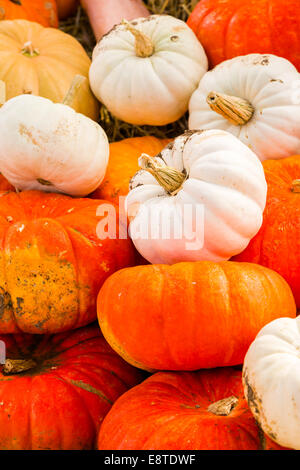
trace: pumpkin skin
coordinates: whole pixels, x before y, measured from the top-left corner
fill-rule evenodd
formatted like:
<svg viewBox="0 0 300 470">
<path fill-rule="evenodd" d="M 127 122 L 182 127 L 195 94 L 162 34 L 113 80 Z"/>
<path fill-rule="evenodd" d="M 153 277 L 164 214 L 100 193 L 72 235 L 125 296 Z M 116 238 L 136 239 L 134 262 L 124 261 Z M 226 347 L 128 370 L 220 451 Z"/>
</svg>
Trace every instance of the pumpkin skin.
<svg viewBox="0 0 300 470">
<path fill-rule="evenodd" d="M 261 448 L 260 442 L 259 429 L 248 407 L 243 394 L 241 372 L 230 368 L 209 371 L 187 372 L 158 372 L 139 385 L 131 389 L 118 399 L 106 417 L 100 429 L 98 444 L 98 450 L 256 450 Z M 236 398 L 237 402 L 232 410 L 228 410 L 228 416 L 216 415 L 207 408 L 214 403 L 232 396 Z"/>
<path fill-rule="evenodd" d="M 95 448 L 98 428 L 114 401 L 129 388 L 139 383 L 143 378 L 138 371 L 127 364 L 111 350 L 99 332 L 97 324 L 80 329 L 56 335 L 12 335 L 0 336 L 1 340 L 5 342 L 7 358 L 14 360 L 29 359 L 36 361 L 33 368 L 18 374 L 4 375 L 0 365 L 0 450 L 87 450 Z"/>
<path fill-rule="evenodd" d="M 107 136 L 101 126 L 94 121 L 83 115 L 74 111 L 71 107 L 64 104 L 55 103 L 43 97 L 28 95 L 20 95 L 6 102 L 1 109 L 0 118 L 0 166 L 2 173 L 13 186 L 21 190 L 36 190 L 65 193 L 74 196 L 86 196 L 97 187 L 104 178 L 109 157 L 109 145 Z"/>
<path fill-rule="evenodd" d="M 245 0 L 201 0 L 194 9 L 187 22 L 202 43 L 208 56 L 211 68 L 225 60 L 251 53 L 268 53 L 289 59 L 300 71 L 300 5 L 298 0 Z"/>
<path fill-rule="evenodd" d="M 129 191 L 129 184 L 131 179 L 139 169 L 138 163 L 138 159 L 143 152 L 153 156 L 157 154 L 169 143 L 169 139 L 160 139 L 150 136 L 142 137 L 130 138 L 117 142 L 110 143 L 110 153 L 108 165 L 104 180 L 101 184 L 90 196 L 92 198 L 99 199 L 103 199 L 119 204 L 119 196 L 126 196 Z"/>
<path fill-rule="evenodd" d="M 85 9 L 88 16 L 97 41 L 101 39 L 101 37 L 109 32 L 115 25 L 120 23 L 124 19 L 131 20 L 136 18 L 149 16 L 150 14 L 143 1 L 141 0 L 81 0 L 81 6 Z"/>
<path fill-rule="evenodd" d="M 119 271 L 106 280 L 98 295 L 98 317 L 101 330 L 109 344 L 128 362 L 137 367 L 148 370 L 192 370 L 237 365 L 242 363 L 249 346 L 261 328 L 269 322 L 281 316 L 296 317 L 296 308 L 294 299 L 288 284 L 275 272 L 254 264 L 227 262 L 218 263 L 208 262 L 195 262 L 193 263 L 179 263 L 172 266 L 162 265 L 153 265 L 139 266 Z"/>
<path fill-rule="evenodd" d="M 56 0 L 58 13 L 59 19 L 63 20 L 74 14 L 75 14 L 77 8 L 79 4 L 79 0 Z"/>
<path fill-rule="evenodd" d="M 217 130 L 187 131 L 168 145 L 154 159 L 144 154 L 140 157 L 139 162 L 142 169 L 131 180 L 129 193 L 126 200 L 127 211 L 130 222 L 130 236 L 140 254 L 151 263 L 172 264 L 183 261 L 224 261 L 243 251 L 261 227 L 266 200 L 267 186 L 262 165 L 256 155 L 238 139 L 228 132 Z"/>
<path fill-rule="evenodd" d="M 135 264 L 135 251 L 129 239 L 99 239 L 97 233 L 97 225 L 104 217 L 96 215 L 98 207 L 107 201 L 84 199 L 76 199 L 58 194 L 35 191 L 25 191 L 20 193 L 0 193 L 0 296 L 2 308 L 0 322 L 0 333 L 56 333 L 76 328 L 88 324 L 96 319 L 96 300 L 99 289 L 106 278 L 116 270 Z"/>
<path fill-rule="evenodd" d="M 251 241 L 247 248 L 240 254 L 232 259 L 237 261 L 257 263 L 272 269 L 276 271 L 283 276 L 290 286 L 293 292 L 298 308 L 300 308 L 300 194 L 291 190 L 293 182 L 299 179 L 300 171 L 300 155 L 296 155 L 282 160 L 270 160 L 263 163 L 266 178 L 268 185 L 268 191 L 267 202 L 264 214 L 263 224 L 259 232 Z"/>
<path fill-rule="evenodd" d="M 194 34 L 183 21 L 168 15 L 152 15 L 145 18 L 137 18 L 129 23 L 117 25 L 99 41 L 94 50 L 89 75 L 92 90 L 95 95 L 108 109 L 115 117 L 131 124 L 159 126 L 171 123 L 180 118 L 187 111 L 189 100 L 193 92 L 197 87 L 202 76 L 207 71 L 208 65 L 204 50 Z M 126 75 L 122 72 L 126 69 Z"/>
<path fill-rule="evenodd" d="M 75 38 L 59 30 L 51 28 L 46 28 L 36 23 L 24 20 L 0 21 L 0 79 L 6 83 L 6 96 L 7 100 L 21 94 L 30 94 L 37 95 L 47 98 L 56 103 L 61 103 L 65 97 L 75 76 L 81 75 L 87 78 L 91 61 L 83 48 Z M 74 110 L 98 121 L 99 106 L 89 87 L 88 79 L 78 92 L 72 106 Z"/>
<path fill-rule="evenodd" d="M 0 0 L 0 20 L 5 20 L 24 19 L 36 22 L 46 27 L 58 27 L 57 5 L 55 0 Z"/>
<path fill-rule="evenodd" d="M 268 54 L 250 54 L 225 61 L 203 76 L 196 91 L 192 95 L 189 105 L 189 129 L 221 129 L 231 133 L 237 137 L 255 153 L 261 160 L 286 158 L 300 151 L 300 95 L 298 91 L 300 87 L 299 73 L 292 63 L 283 58 Z"/>
<path fill-rule="evenodd" d="M 294 449 L 300 450 L 300 430 L 299 411 L 300 407 L 299 378 L 298 372 L 299 368 L 300 318 L 280 318 L 265 326 L 259 333 L 251 345 L 246 355 L 243 370 L 243 379 L 245 395 L 254 416 L 266 434 L 279 445 Z"/>
</svg>

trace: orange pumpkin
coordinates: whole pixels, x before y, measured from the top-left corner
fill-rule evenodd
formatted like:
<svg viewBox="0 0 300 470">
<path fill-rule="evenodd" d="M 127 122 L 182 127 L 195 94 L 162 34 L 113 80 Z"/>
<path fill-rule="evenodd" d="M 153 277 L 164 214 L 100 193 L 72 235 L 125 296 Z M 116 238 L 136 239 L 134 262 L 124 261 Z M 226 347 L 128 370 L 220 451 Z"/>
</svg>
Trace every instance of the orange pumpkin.
<svg viewBox="0 0 300 470">
<path fill-rule="evenodd" d="M 103 334 L 113 349 L 132 365 L 147 370 L 191 370 L 241 364 L 250 345 L 262 327 L 277 317 L 296 317 L 295 303 L 291 290 L 283 278 L 273 271 L 255 264 L 227 262 L 216 263 L 203 261 L 179 263 L 172 266 L 162 265 L 146 265 L 121 270 L 111 276 L 104 284 L 98 295 L 98 318 Z"/>
<path fill-rule="evenodd" d="M 0 20 L 26 19 L 32 21 L 39 23 L 44 26 L 53 27 L 58 27 L 58 23 L 57 8 L 55 0 L 0 0 Z"/>
<path fill-rule="evenodd" d="M 187 23 L 193 30 L 204 47 L 212 67 L 228 59 L 252 53 L 272 54 L 289 59 L 300 71 L 300 0 L 200 0 L 189 18 Z"/>
<path fill-rule="evenodd" d="M 257 263 L 272 269 L 282 275 L 289 284 L 293 292 L 298 308 L 300 308 L 300 155 L 296 155 L 285 159 L 275 160 L 270 160 L 263 162 L 266 178 L 268 185 L 268 194 L 264 217 L 263 225 L 258 233 L 251 241 L 245 251 L 234 258 L 237 261 Z"/>
<path fill-rule="evenodd" d="M 257 450 L 261 448 L 260 438 L 261 434 L 259 429 L 244 397 L 241 381 L 241 372 L 230 368 L 224 368 L 210 371 L 189 372 L 164 372 L 156 373 L 141 384 L 128 391 L 117 400 L 104 420 L 100 430 L 97 449 L 104 450 Z"/>
<path fill-rule="evenodd" d="M 110 144 L 110 156 L 105 178 L 100 186 L 96 191 L 92 193 L 90 197 L 98 199 L 105 199 L 117 203 L 119 200 L 119 196 L 126 196 L 129 191 L 129 184 L 130 180 L 140 168 L 138 165 L 138 159 L 143 152 L 151 156 L 154 156 L 160 152 L 167 144 L 170 141 L 166 139 L 159 139 L 149 136 L 145 137 L 141 137 L 131 138 L 116 142 Z"/>
<path fill-rule="evenodd" d="M 79 0 L 56 0 L 58 13 L 59 18 L 63 20 L 74 14 L 75 14 L 77 8 L 79 4 Z"/>
<path fill-rule="evenodd" d="M 10 335 L 0 336 L 0 340 L 5 342 L 7 359 L 4 367 L 0 366 L 0 450 L 87 450 L 96 448 L 97 432 L 102 421 L 116 399 L 127 390 L 142 380 L 140 372 L 128 365 L 112 351 L 101 335 L 97 326 L 93 325 L 57 335 Z"/>
<path fill-rule="evenodd" d="M 85 325 L 96 319 L 96 300 L 98 292 L 105 279 L 118 269 L 135 264 L 135 252 L 130 239 L 99 238 L 98 223 L 105 222 L 107 214 L 97 215 L 98 208 L 104 201 L 85 199 L 74 199 L 67 196 L 36 191 L 26 191 L 19 193 L 9 192 L 0 194 L 0 333 L 51 333 L 65 331 Z"/>
</svg>

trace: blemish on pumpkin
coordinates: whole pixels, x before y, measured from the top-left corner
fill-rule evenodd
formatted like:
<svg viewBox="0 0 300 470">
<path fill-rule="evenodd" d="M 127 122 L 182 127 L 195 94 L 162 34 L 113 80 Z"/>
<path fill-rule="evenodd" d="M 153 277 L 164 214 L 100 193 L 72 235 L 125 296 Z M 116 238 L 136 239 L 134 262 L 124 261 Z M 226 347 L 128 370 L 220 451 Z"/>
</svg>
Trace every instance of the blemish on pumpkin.
<svg viewBox="0 0 300 470">
<path fill-rule="evenodd" d="M 81 380 L 77 381 L 75 380 L 71 380 L 70 382 L 77 387 L 78 387 L 84 390 L 95 394 L 101 398 L 106 401 L 111 405 L 113 405 L 113 402 L 105 395 L 100 391 L 88 384 L 87 384 Z"/>
<path fill-rule="evenodd" d="M 11 310 L 12 308 L 12 302 L 10 294 L 2 287 L 0 287 L 0 319 L 3 318 L 4 314 L 6 313 L 7 309 Z"/>
<path fill-rule="evenodd" d="M 170 40 L 174 42 L 178 41 L 179 40 L 179 36 L 175 35 L 174 35 L 170 37 Z"/>
</svg>

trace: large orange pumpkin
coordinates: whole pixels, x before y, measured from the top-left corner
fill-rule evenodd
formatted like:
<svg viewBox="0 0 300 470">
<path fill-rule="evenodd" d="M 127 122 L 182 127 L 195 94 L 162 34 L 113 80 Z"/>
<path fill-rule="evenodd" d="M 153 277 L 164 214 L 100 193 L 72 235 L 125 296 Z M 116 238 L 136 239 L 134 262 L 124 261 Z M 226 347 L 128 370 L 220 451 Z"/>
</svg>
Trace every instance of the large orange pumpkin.
<svg viewBox="0 0 300 470">
<path fill-rule="evenodd" d="M 259 429 L 244 397 L 241 382 L 241 372 L 230 368 L 225 368 L 210 371 L 188 372 L 158 372 L 139 385 L 133 388 L 118 399 L 106 417 L 100 430 L 98 444 L 99 450 L 256 450 L 261 448 Z"/>
<path fill-rule="evenodd" d="M 225 60 L 250 53 L 270 53 L 288 59 L 300 70 L 300 0 L 201 0 L 197 5 L 188 20 L 188 24 L 193 30 L 204 47 L 212 67 Z"/>
<path fill-rule="evenodd" d="M 143 152 L 151 156 L 154 156 L 160 152 L 167 144 L 170 141 L 166 139 L 159 139 L 149 136 L 141 137 L 131 138 L 116 142 L 110 144 L 110 156 L 105 178 L 100 186 L 91 196 L 92 198 L 101 199 L 105 199 L 117 203 L 119 202 L 119 196 L 126 196 L 129 191 L 129 184 L 130 180 L 136 173 L 139 170 L 138 159 Z"/>
<path fill-rule="evenodd" d="M 12 335 L 0 336 L 0 340 L 5 342 L 6 346 L 7 361 L 4 367 L 0 366 L 0 450 L 70 450 L 93 449 L 96 445 L 97 432 L 102 421 L 116 399 L 127 390 L 141 381 L 142 377 L 138 371 L 127 364 L 111 350 L 101 335 L 97 326 L 89 326 L 75 331 L 52 336 L 30 335 Z"/>
<path fill-rule="evenodd" d="M 0 0 L 0 20 L 24 19 L 37 22 L 44 26 L 54 27 L 58 27 L 58 21 L 56 1 L 54 0 Z"/>
<path fill-rule="evenodd" d="M 92 93 L 89 86 L 88 75 L 91 62 L 87 54 L 79 42 L 72 36 L 54 28 L 45 28 L 37 23 L 24 20 L 0 21 L 0 80 L 5 81 L 7 99 L 24 93 L 38 95 L 60 103 L 64 100 L 75 76 L 79 74 L 87 78 L 86 82 L 82 86 L 73 99 L 72 106 L 75 110 L 93 119 L 98 121 L 99 107 L 98 102 Z"/>
<path fill-rule="evenodd" d="M 264 217 L 263 225 L 257 235 L 251 241 L 245 251 L 234 258 L 236 260 L 257 263 L 270 268 L 276 271 L 284 277 L 292 289 L 298 308 L 300 308 L 300 156 L 299 155 L 279 160 L 271 160 L 263 162 L 266 178 L 268 185 L 268 194 Z"/>
<path fill-rule="evenodd" d="M 273 271 L 255 264 L 227 262 L 217 263 L 203 261 L 179 263 L 172 266 L 162 265 L 146 265 L 121 270 L 111 276 L 104 284 L 98 295 L 98 317 L 103 334 L 113 349 L 131 364 L 146 370 L 191 370 L 241 364 L 250 345 L 262 327 L 277 317 L 296 317 L 295 303 L 291 290 L 283 278 Z"/>
<path fill-rule="evenodd" d="M 97 232 L 98 223 L 105 221 L 107 215 L 104 211 L 102 216 L 97 216 L 97 209 L 104 201 L 85 199 L 74 199 L 68 196 L 32 191 L 0 193 L 0 333 L 48 333 L 59 332 L 83 326 L 96 319 L 96 298 L 99 290 L 105 279 L 116 270 L 135 264 L 135 253 L 131 241 L 127 239 L 99 239 Z"/>
</svg>

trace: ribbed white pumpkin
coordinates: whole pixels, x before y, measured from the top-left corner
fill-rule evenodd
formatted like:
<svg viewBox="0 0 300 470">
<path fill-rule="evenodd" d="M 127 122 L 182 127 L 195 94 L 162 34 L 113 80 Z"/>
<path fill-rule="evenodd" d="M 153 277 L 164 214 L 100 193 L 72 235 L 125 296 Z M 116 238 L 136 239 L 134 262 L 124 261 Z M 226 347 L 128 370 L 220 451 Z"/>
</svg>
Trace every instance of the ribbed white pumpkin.
<svg viewBox="0 0 300 470">
<path fill-rule="evenodd" d="M 225 61 L 204 75 L 197 89 L 192 95 L 189 106 L 189 129 L 221 129 L 230 132 L 251 148 L 258 155 L 261 160 L 284 158 L 300 152 L 300 76 L 296 69 L 288 60 L 272 55 L 251 54 Z"/>
<path fill-rule="evenodd" d="M 169 264 L 185 261 L 209 260 L 214 261 L 226 260 L 245 249 L 251 239 L 258 231 L 262 223 L 262 216 L 266 201 L 267 186 L 262 165 L 256 155 L 238 139 L 225 131 L 212 130 L 208 131 L 190 131 L 177 138 L 170 144 L 154 159 L 146 156 L 140 158 L 141 166 L 145 169 L 138 172 L 131 181 L 131 190 L 127 198 L 127 208 L 130 221 L 130 235 L 137 249 L 143 257 L 152 263 L 164 263 Z"/>
<path fill-rule="evenodd" d="M 109 33 L 102 38 L 94 50 L 92 64 L 90 68 L 90 84 L 95 95 L 108 109 L 114 116 L 124 121 L 137 125 L 163 125 L 177 120 L 187 111 L 189 100 L 193 92 L 197 87 L 201 78 L 207 70 L 208 62 L 203 48 L 193 32 L 183 21 L 167 15 L 153 15 L 147 18 L 139 18 L 128 23 L 118 25 Z"/>
<path fill-rule="evenodd" d="M 54 192 L 60 192 L 75 196 L 86 196 L 97 188 L 105 176 L 109 155 L 109 144 L 106 134 L 98 124 L 89 118 L 75 111 L 69 106 L 62 104 L 55 104 L 51 101 L 41 97 L 30 95 L 21 95 L 6 102 L 0 111 L 0 171 L 8 181 L 18 189 L 25 190 L 33 189 Z"/>
<path fill-rule="evenodd" d="M 246 355 L 243 370 L 243 379 L 245 394 L 252 412 L 266 434 L 267 434 L 281 446 L 300 450 L 300 316 L 295 319 L 283 318 L 273 321 L 262 329 L 250 347 Z"/>
</svg>

